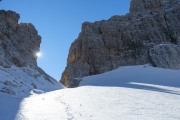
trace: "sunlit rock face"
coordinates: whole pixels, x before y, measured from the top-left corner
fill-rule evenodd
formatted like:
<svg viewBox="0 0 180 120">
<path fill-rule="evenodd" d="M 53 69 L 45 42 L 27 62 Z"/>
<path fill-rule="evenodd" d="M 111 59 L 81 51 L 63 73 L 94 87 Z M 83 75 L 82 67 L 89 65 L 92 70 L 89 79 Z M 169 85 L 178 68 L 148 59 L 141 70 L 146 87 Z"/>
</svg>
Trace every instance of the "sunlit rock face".
<svg viewBox="0 0 180 120">
<path fill-rule="evenodd" d="M 41 37 L 39 36 L 37 31 L 34 26 L 30 23 L 20 23 L 19 25 L 18 21 L 20 17 L 19 14 L 16 13 L 12 11 L 8 11 L 0 10 L 0 65 L 4 67 L 10 67 L 13 65 L 14 65 L 18 67 L 24 67 L 28 66 L 32 67 L 36 67 L 37 65 L 36 61 L 37 57 L 35 54 L 39 50 L 41 39 Z"/>
<path fill-rule="evenodd" d="M 176 69 L 180 69 L 180 61 L 176 59 L 180 59 L 179 53 L 179 49 L 180 27 L 180 0 L 131 0 L 130 12 L 124 16 L 114 16 L 107 20 L 98 21 L 94 23 L 85 22 L 82 26 L 82 30 L 78 37 L 72 44 L 70 48 L 68 57 L 67 61 L 67 65 L 62 75 L 61 81 L 65 86 L 72 87 L 77 86 L 80 78 L 84 76 L 92 75 L 101 73 L 115 69 L 120 66 L 135 65 L 150 63 L 155 66 L 166 68 Z M 162 44 L 162 46 L 156 46 Z"/>
</svg>

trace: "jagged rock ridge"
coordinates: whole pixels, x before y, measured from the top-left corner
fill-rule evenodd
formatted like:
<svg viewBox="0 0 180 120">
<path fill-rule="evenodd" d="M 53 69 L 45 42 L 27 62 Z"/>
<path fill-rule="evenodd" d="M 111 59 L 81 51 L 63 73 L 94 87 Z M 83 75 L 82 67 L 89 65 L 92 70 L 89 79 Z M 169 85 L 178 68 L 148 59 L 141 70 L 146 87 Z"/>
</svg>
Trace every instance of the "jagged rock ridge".
<svg viewBox="0 0 180 120">
<path fill-rule="evenodd" d="M 69 87 L 73 87 L 78 86 L 79 79 L 85 76 L 97 74 L 105 72 L 111 70 L 118 68 L 117 67 L 129 65 L 138 65 L 143 64 L 150 63 L 154 66 L 173 69 L 180 69 L 180 49 L 179 45 L 180 41 L 180 0 L 131 0 L 130 12 L 124 16 L 113 16 L 108 20 L 104 20 L 93 23 L 87 22 L 83 23 L 81 32 L 76 40 L 72 44 L 70 48 L 68 57 L 67 61 L 67 65 L 62 75 L 61 81 L 65 86 Z"/>
</svg>

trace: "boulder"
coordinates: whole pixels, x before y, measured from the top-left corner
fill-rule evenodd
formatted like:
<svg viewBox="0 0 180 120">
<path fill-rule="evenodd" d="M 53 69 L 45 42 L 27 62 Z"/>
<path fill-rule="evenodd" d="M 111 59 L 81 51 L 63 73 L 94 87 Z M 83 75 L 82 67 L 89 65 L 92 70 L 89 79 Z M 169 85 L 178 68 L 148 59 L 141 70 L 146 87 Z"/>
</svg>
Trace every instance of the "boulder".
<svg viewBox="0 0 180 120">
<path fill-rule="evenodd" d="M 151 64 L 156 67 L 166 68 L 175 69 L 180 69 L 180 47 L 176 45 L 170 44 L 159 44 L 161 45 L 157 45 L 150 49 L 149 54 L 149 59 Z"/>
</svg>

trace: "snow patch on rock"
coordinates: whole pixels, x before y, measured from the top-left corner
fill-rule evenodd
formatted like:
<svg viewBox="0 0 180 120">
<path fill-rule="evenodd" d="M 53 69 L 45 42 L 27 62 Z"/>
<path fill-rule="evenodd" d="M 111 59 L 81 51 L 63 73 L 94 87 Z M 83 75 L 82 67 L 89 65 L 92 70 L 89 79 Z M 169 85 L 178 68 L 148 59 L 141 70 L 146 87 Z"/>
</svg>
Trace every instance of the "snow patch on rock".
<svg viewBox="0 0 180 120">
<path fill-rule="evenodd" d="M 63 88 L 63 86 L 54 79 L 42 72 L 42 70 L 38 68 L 37 69 L 33 69 L 28 67 L 19 67 L 13 66 L 10 68 L 5 68 L 0 66 L 0 93 L 10 94 L 15 95 L 25 96 L 29 95 L 30 91 L 34 91 L 34 93 L 40 93 L 40 91 L 38 92 L 34 90 L 36 89 L 38 89 L 46 92 Z"/>
</svg>

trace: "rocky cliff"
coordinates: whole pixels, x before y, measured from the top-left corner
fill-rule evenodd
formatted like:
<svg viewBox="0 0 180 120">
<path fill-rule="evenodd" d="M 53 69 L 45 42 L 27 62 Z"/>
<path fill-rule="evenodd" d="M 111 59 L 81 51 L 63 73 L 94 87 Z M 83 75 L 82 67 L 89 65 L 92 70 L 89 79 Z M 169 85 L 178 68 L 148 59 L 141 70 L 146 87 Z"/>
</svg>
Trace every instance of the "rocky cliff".
<svg viewBox="0 0 180 120">
<path fill-rule="evenodd" d="M 39 51 L 39 49 L 41 41 L 41 37 L 39 36 L 37 31 L 34 26 L 30 23 L 20 23 L 19 25 L 18 21 L 20 17 L 20 15 L 12 11 L 8 11 L 0 10 L 0 93 L 4 93 L 16 95 L 28 95 L 29 92 L 33 89 L 49 90 L 58 89 L 62 87 L 62 86 L 51 77 L 45 73 L 42 69 L 37 66 L 37 56 L 34 54 Z"/>
<path fill-rule="evenodd" d="M 19 14 L 16 13 L 12 11 L 5 11 L 1 10 L 0 13 L 0 65 L 4 67 L 10 67 L 13 65 L 20 67 L 27 67 L 25 66 L 35 67 L 37 66 L 35 53 L 39 51 L 40 44 L 41 40 L 41 38 L 38 34 L 37 31 L 34 26 L 30 23 L 24 23 L 18 24 L 18 21 L 20 17 Z"/>
<path fill-rule="evenodd" d="M 76 40 L 72 44 L 70 48 L 68 57 L 67 61 L 67 65 L 62 75 L 61 81 L 65 86 L 69 87 L 73 87 L 77 86 L 81 78 L 84 76 L 92 75 L 101 73 L 115 69 L 120 66 L 135 65 L 145 64 L 149 63 L 154 66 L 173 69 L 180 69 L 180 49 L 179 45 L 180 41 L 180 0 L 131 0 L 130 10 L 129 13 L 124 16 L 114 16 L 107 20 L 98 21 L 94 23 L 87 22 L 83 23 L 81 32 Z"/>
</svg>

